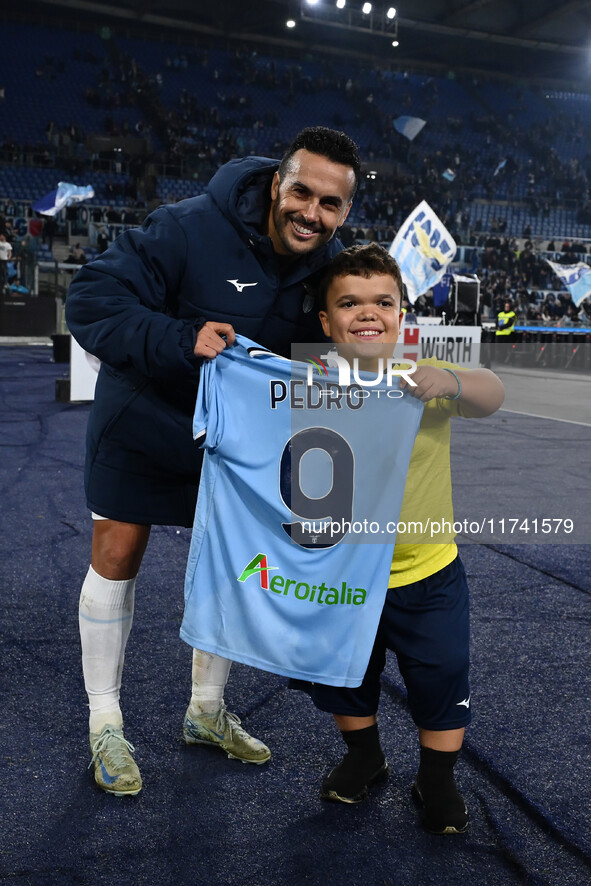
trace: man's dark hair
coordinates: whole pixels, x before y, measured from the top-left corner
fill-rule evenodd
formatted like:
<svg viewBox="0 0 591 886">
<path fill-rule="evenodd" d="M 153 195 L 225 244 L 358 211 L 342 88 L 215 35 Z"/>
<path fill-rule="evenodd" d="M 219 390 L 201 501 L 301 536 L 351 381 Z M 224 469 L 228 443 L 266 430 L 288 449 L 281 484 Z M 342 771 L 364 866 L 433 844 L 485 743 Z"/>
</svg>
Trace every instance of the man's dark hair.
<svg viewBox="0 0 591 886">
<path fill-rule="evenodd" d="M 326 310 L 326 296 L 331 283 L 335 278 L 345 276 L 358 276 L 367 278 L 377 275 L 389 275 L 396 281 L 399 290 L 401 299 L 406 296 L 406 289 L 398 263 L 385 249 L 376 243 L 371 243 L 367 245 L 355 245 L 339 253 L 325 268 L 316 288 L 316 300 L 318 310 Z"/>
<path fill-rule="evenodd" d="M 299 132 L 283 156 L 278 169 L 280 181 L 284 179 L 289 168 L 292 156 L 299 150 L 303 149 L 315 154 L 325 157 L 335 163 L 351 167 L 355 175 L 355 185 L 351 196 L 351 200 L 354 195 L 360 182 L 361 174 L 361 163 L 358 148 L 354 141 L 343 132 L 319 126 L 305 128 Z"/>
</svg>

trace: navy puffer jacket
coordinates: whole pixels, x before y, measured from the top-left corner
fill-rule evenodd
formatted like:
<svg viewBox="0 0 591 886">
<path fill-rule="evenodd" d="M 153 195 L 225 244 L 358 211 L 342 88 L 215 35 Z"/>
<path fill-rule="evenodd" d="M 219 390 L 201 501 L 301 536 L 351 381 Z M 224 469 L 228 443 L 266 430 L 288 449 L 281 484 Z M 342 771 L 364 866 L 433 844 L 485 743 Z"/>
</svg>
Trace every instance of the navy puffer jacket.
<svg viewBox="0 0 591 886">
<path fill-rule="evenodd" d="M 200 362 L 192 355 L 198 329 L 207 319 L 231 323 L 236 331 L 288 357 L 290 342 L 317 340 L 321 334 L 315 310 L 305 303 L 304 283 L 343 248 L 336 238 L 320 249 L 295 261 L 287 269 L 280 264 L 268 236 L 260 233 L 269 209 L 271 179 L 279 163 L 268 158 L 252 157 L 229 162 L 214 175 L 205 194 L 162 207 L 150 214 L 142 227 L 124 232 L 100 257 L 84 266 L 72 281 L 66 303 L 66 319 L 70 331 L 84 349 L 116 371 L 114 375 L 136 382 L 138 377 L 149 378 L 163 396 L 189 410 L 193 409 Z"/>
</svg>

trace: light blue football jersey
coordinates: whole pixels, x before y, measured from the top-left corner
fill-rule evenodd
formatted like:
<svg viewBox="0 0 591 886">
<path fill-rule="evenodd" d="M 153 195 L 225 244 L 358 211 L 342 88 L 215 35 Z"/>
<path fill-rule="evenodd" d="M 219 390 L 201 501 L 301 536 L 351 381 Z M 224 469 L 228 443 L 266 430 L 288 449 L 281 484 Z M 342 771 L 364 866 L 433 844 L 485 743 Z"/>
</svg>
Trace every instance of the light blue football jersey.
<svg viewBox="0 0 591 886">
<path fill-rule="evenodd" d="M 191 646 L 282 675 L 339 686 L 360 686 L 368 663 L 385 598 L 395 538 L 392 524 L 398 520 L 410 457 L 424 405 L 385 382 L 365 390 L 358 384 L 339 386 L 337 371 L 312 376 L 312 366 L 280 358 L 239 335 L 236 344 L 203 366 L 193 426 L 194 436 L 206 448 L 185 583 L 185 610 L 180 636 Z"/>
</svg>

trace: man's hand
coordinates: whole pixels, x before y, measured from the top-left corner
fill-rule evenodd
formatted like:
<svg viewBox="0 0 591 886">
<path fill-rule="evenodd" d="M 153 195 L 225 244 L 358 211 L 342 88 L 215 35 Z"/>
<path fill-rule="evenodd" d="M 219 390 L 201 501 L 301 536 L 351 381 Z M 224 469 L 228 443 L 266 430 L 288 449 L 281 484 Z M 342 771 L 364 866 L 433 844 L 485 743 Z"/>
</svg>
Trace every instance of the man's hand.
<svg viewBox="0 0 591 886">
<path fill-rule="evenodd" d="M 400 388 L 423 402 L 427 402 L 435 398 L 454 397 L 458 391 L 458 384 L 452 373 L 440 368 L 432 366 L 419 366 L 415 372 L 410 376 L 415 383 L 416 387 L 409 385 L 402 376 L 400 383 Z"/>
<path fill-rule="evenodd" d="M 193 353 L 199 358 L 209 360 L 213 359 L 228 346 L 234 345 L 236 336 L 233 327 L 227 323 L 212 321 L 207 321 L 197 334 L 197 338 Z"/>
</svg>

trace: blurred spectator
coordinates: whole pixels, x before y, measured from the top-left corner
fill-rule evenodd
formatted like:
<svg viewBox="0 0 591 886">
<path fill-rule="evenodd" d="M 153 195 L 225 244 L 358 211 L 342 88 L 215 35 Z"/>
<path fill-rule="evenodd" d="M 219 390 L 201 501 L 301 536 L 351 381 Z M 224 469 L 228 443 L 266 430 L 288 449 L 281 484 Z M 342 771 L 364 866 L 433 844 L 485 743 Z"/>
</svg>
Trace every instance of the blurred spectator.
<svg viewBox="0 0 591 886">
<path fill-rule="evenodd" d="M 12 255 L 12 248 L 4 233 L 0 233 L 0 291 L 4 292 L 5 291 L 8 279 L 8 263 Z"/>
<path fill-rule="evenodd" d="M 42 236 L 42 243 L 47 243 L 51 252 L 53 249 L 53 241 L 58 229 L 57 221 L 53 216 L 49 216 L 43 221 Z"/>
<path fill-rule="evenodd" d="M 80 243 L 76 243 L 75 246 L 71 246 L 68 255 L 64 261 L 69 264 L 73 264 L 82 265 L 87 263 L 87 258 L 83 248 L 81 247 Z"/>
<path fill-rule="evenodd" d="M 29 294 L 29 290 L 21 282 L 20 277 L 16 276 L 14 280 L 9 287 L 9 295 L 20 295 Z"/>
<path fill-rule="evenodd" d="M 81 246 L 79 242 L 75 244 L 73 252 L 74 256 L 79 264 L 84 264 L 88 261 L 86 254 L 84 250 Z"/>
<path fill-rule="evenodd" d="M 109 240 L 106 229 L 103 225 L 99 230 L 97 234 L 97 246 L 100 253 L 104 252 L 107 248 L 109 244 Z"/>
</svg>

